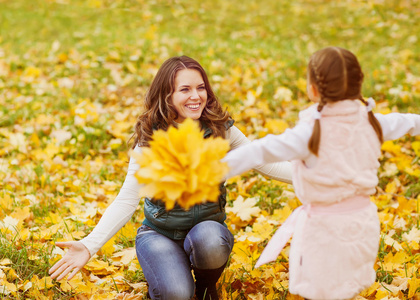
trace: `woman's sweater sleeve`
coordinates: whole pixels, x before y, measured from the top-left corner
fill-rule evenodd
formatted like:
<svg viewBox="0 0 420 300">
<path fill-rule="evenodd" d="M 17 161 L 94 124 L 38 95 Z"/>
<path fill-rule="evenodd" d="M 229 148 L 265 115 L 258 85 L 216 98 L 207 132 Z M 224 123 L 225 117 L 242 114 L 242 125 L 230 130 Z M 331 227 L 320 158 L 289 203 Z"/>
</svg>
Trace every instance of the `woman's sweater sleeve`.
<svg viewBox="0 0 420 300">
<path fill-rule="evenodd" d="M 384 141 L 397 139 L 407 134 L 414 135 L 420 135 L 420 115 L 415 114 L 403 113 L 392 113 L 384 115 L 377 113 L 375 116 L 381 125 L 383 134 Z"/>
<path fill-rule="evenodd" d="M 291 168 L 289 160 L 299 159 L 303 160 L 309 156 L 308 142 L 312 132 L 311 126 L 307 123 L 302 122 L 292 129 L 287 129 L 282 135 L 268 135 L 265 137 L 254 141 L 229 152 L 222 161 L 227 162 L 230 169 L 227 178 L 233 177 L 253 168 L 257 169 L 264 165 L 275 162 L 283 164 L 287 164 L 288 172 L 287 174 L 291 174 Z"/>
<path fill-rule="evenodd" d="M 131 217 L 137 208 L 140 199 L 139 192 L 141 186 L 137 181 L 134 175 L 140 166 L 135 162 L 133 158 L 130 158 L 127 174 L 124 183 L 117 196 L 107 209 L 96 226 L 90 234 L 80 241 L 86 246 L 92 256 L 111 238 L 131 219 Z M 136 147 L 133 151 L 140 153 L 142 148 Z"/>
<path fill-rule="evenodd" d="M 246 170 L 248 170 L 252 168 L 258 172 L 273 179 L 288 183 L 292 183 L 292 167 L 290 161 L 282 161 L 284 162 L 267 163 L 258 165 L 252 164 L 254 165 Z M 243 133 L 236 127 L 232 126 L 228 131 L 227 137 L 230 141 L 230 145 L 232 150 L 239 148 L 251 143 Z M 253 156 L 249 155 L 245 157 L 240 158 L 249 162 L 253 160 Z M 245 165 L 247 162 L 244 162 Z"/>
</svg>

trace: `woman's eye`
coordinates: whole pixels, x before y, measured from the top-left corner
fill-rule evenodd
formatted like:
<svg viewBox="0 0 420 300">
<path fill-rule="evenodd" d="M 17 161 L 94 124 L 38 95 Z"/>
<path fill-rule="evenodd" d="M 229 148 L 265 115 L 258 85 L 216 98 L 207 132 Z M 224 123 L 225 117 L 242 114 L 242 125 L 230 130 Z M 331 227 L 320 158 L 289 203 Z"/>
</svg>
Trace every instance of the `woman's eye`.
<svg viewBox="0 0 420 300">
<path fill-rule="evenodd" d="M 181 89 L 182 92 L 187 92 L 189 90 L 186 88 Z"/>
<path fill-rule="evenodd" d="M 202 86 L 197 89 L 201 90 L 205 90 L 205 88 L 206 87 Z"/>
</svg>

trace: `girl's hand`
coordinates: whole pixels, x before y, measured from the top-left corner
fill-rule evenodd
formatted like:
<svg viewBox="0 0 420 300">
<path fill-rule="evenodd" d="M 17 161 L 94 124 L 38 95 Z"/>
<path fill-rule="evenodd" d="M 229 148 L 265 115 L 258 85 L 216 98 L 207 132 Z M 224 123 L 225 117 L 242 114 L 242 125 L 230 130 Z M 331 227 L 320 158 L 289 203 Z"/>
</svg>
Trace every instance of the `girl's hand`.
<svg viewBox="0 0 420 300">
<path fill-rule="evenodd" d="M 70 274 L 67 280 L 71 280 L 79 270 L 83 268 L 90 258 L 90 254 L 88 250 L 81 242 L 75 241 L 71 241 L 69 242 L 57 242 L 56 245 L 61 248 L 69 248 L 68 252 L 49 270 L 49 275 L 50 273 L 52 279 L 58 277 L 57 280 L 59 281 L 65 277 L 69 272 Z"/>
</svg>

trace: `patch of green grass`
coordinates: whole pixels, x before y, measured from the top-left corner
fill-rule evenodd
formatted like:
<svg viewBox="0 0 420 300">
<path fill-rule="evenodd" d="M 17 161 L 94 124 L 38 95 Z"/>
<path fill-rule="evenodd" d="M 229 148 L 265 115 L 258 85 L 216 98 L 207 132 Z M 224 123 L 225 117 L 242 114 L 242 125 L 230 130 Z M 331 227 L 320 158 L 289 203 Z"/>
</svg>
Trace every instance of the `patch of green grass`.
<svg viewBox="0 0 420 300">
<path fill-rule="evenodd" d="M 39 249 L 39 244 L 34 243 L 29 239 L 22 243 L 20 243 L 16 235 L 12 240 L 7 241 L 0 230 L 0 261 L 4 259 L 9 259 L 12 263 L 13 269 L 19 278 L 30 281 L 35 276 L 42 278 L 48 275 L 48 271 L 50 267 L 50 263 L 49 258 L 50 258 L 51 248 L 46 244 Z M 55 287 L 50 290 L 54 293 L 50 293 L 47 289 L 44 296 L 48 296 L 52 299 L 69 299 L 73 296 L 72 293 L 66 293 Z M 19 280 L 8 275 L 7 279 L 11 283 L 19 284 Z M 10 295 L 0 299 L 23 299 L 19 297 L 25 297 L 25 294 L 20 294 L 18 298 L 15 298 Z"/>
<path fill-rule="evenodd" d="M 124 270 L 124 277 L 130 282 L 138 283 L 139 282 L 143 282 L 145 281 L 145 277 L 140 267 L 139 269 L 138 269 L 134 271 L 129 271 L 128 269 Z"/>
</svg>

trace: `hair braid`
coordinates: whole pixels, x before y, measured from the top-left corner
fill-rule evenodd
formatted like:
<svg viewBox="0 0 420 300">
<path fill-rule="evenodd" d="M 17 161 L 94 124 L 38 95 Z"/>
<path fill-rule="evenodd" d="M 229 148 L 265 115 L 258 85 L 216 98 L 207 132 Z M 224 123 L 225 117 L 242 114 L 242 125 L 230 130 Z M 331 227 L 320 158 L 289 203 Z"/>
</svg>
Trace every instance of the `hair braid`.
<svg viewBox="0 0 420 300">
<path fill-rule="evenodd" d="M 383 143 L 383 133 L 382 128 L 379 122 L 376 118 L 371 109 L 369 112 L 368 110 L 368 117 L 369 121 L 376 133 L 380 142 Z M 361 96 L 360 96 L 359 100 L 363 102 L 366 106 L 368 106 L 368 102 Z"/>
<path fill-rule="evenodd" d="M 316 64 L 312 59 L 311 64 L 315 76 L 314 80 L 320 96 L 320 101 L 317 107 L 318 112 L 321 112 L 323 108 L 327 103 L 328 100 L 326 99 L 325 94 L 326 84 L 323 76 L 320 74 Z M 309 149 L 313 154 L 318 155 L 319 145 L 320 144 L 321 132 L 320 120 L 316 118 L 314 125 L 313 131 L 310 139 L 308 145 Z"/>
</svg>

